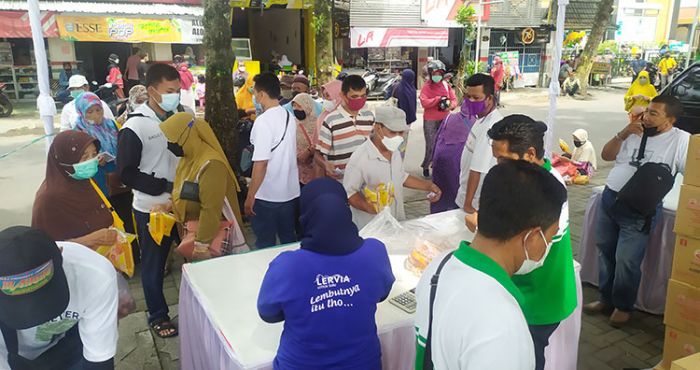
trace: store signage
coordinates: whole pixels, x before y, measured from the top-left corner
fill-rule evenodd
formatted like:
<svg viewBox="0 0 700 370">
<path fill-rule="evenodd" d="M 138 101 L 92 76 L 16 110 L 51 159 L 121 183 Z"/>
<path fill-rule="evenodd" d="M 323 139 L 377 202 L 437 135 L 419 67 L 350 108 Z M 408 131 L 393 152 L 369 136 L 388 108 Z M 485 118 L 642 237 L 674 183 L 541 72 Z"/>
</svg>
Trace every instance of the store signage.
<svg viewBox="0 0 700 370">
<path fill-rule="evenodd" d="M 462 5 L 474 7 L 478 15 L 480 11 L 479 0 L 422 0 L 421 5 L 421 18 L 425 26 L 430 27 L 439 27 L 460 28 L 464 27 L 457 23 L 455 19 L 459 10 Z M 482 22 L 488 21 L 490 14 L 490 5 L 482 5 L 483 11 L 481 18 Z"/>
<path fill-rule="evenodd" d="M 308 9 L 313 7 L 314 0 L 230 0 L 229 3 L 231 7 L 246 8 L 263 8 L 267 9 L 272 8 L 295 9 Z"/>
<path fill-rule="evenodd" d="M 351 48 L 383 47 L 448 47 L 449 31 L 447 28 L 377 28 L 351 27 Z"/>
<path fill-rule="evenodd" d="M 73 41 L 123 42 L 137 43 L 141 42 L 162 43 L 172 43 L 181 42 L 182 38 L 180 20 L 174 19 L 140 19 L 130 18 L 70 16 L 58 15 L 57 19 L 59 34 L 62 39 Z"/>
<path fill-rule="evenodd" d="M 31 28 L 29 22 L 29 17 L 27 11 L 0 11 L 0 38 L 31 38 L 32 36 Z M 56 14 L 53 12 L 41 12 L 41 23 L 44 37 L 51 38 L 58 37 L 58 30 L 56 24 Z"/>
<path fill-rule="evenodd" d="M 523 44 L 528 45 L 532 44 L 535 40 L 535 38 L 536 34 L 534 29 L 530 27 L 527 27 L 521 31 L 521 40 Z"/>
<path fill-rule="evenodd" d="M 181 27 L 182 39 L 182 43 L 189 44 L 202 44 L 204 35 L 204 26 L 202 21 L 198 19 L 180 19 Z"/>
</svg>

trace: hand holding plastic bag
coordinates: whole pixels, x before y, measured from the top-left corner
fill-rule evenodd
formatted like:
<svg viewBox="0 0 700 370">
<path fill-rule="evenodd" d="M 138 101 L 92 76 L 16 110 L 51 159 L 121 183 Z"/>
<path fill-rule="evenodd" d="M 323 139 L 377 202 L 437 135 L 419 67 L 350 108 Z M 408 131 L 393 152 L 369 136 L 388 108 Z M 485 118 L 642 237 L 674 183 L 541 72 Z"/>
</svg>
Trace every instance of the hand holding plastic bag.
<svg viewBox="0 0 700 370">
<path fill-rule="evenodd" d="M 164 212 L 151 212 L 148 226 L 150 235 L 157 244 L 160 245 L 164 236 L 170 236 L 171 232 L 176 221 L 174 215 Z"/>
<path fill-rule="evenodd" d="M 99 246 L 95 251 L 109 259 L 116 269 L 125 273 L 130 277 L 132 277 L 134 272 L 134 262 L 131 242 L 137 237 L 133 234 L 130 234 L 115 228 L 109 228 L 116 231 L 118 235 L 116 243 L 110 246 Z"/>
</svg>

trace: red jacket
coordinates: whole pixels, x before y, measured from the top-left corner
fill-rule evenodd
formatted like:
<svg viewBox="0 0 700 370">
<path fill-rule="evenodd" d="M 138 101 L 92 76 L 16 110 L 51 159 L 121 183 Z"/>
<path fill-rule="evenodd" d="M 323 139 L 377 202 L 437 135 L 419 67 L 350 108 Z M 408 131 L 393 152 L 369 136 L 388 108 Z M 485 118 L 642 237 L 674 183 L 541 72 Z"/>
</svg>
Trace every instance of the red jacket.
<svg viewBox="0 0 700 370">
<path fill-rule="evenodd" d="M 445 80 L 437 83 L 430 81 L 425 84 L 421 90 L 420 99 L 421 104 L 424 109 L 424 120 L 436 121 L 437 120 L 443 120 L 457 105 L 457 99 L 454 91 Z M 448 98 L 450 100 L 451 104 L 449 109 L 441 112 L 438 107 L 440 101 L 443 96 Z"/>
<path fill-rule="evenodd" d="M 118 87 L 123 89 L 124 85 L 122 74 L 120 70 L 117 66 L 111 66 L 109 72 L 109 74 L 107 78 L 107 83 L 110 83 L 117 86 Z"/>
</svg>

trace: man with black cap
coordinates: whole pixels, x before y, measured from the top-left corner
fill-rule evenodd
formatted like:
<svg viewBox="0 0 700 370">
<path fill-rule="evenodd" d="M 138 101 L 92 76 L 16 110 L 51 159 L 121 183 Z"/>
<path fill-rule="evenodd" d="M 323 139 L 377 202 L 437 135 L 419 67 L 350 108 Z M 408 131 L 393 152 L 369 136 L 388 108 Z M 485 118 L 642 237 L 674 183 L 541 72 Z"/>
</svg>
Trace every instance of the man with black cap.
<svg viewBox="0 0 700 370">
<path fill-rule="evenodd" d="M 54 242 L 43 231 L 22 226 L 14 226 L 0 232 L 0 294 L 0 369 L 24 369 L 60 370 L 80 368 L 94 370 L 113 369 L 118 337 L 117 324 L 118 294 L 115 270 L 108 260 L 90 249 L 72 242 Z"/>
<path fill-rule="evenodd" d="M 405 219 L 403 187 L 426 191 L 428 199 L 432 202 L 437 202 L 441 196 L 441 190 L 431 181 L 420 179 L 405 172 L 402 159 L 398 149 L 404 141 L 404 132 L 409 131 L 404 110 L 395 107 L 381 106 L 376 108 L 374 129 L 369 139 L 360 145 L 350 157 L 343 180 L 343 184 L 348 195 L 354 222 L 360 229 L 372 220 L 374 216 L 385 208 L 389 208 L 393 216 L 399 220 Z"/>
<path fill-rule="evenodd" d="M 285 104 L 280 104 L 291 114 L 295 114 L 292 106 L 292 101 L 298 94 L 303 93 L 307 93 L 311 94 L 310 89 L 310 82 L 306 76 L 302 75 L 297 75 L 293 80 L 291 87 L 292 91 L 291 95 L 291 99 Z M 321 115 L 322 109 L 322 104 L 313 99 L 314 113 L 317 117 Z"/>
</svg>

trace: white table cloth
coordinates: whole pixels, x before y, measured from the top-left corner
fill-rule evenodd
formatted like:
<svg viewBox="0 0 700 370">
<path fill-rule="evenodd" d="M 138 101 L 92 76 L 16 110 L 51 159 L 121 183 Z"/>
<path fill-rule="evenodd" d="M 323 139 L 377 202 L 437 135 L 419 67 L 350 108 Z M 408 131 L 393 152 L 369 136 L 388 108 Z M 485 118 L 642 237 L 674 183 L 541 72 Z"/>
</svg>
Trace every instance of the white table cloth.
<svg viewBox="0 0 700 370">
<path fill-rule="evenodd" d="M 185 370 L 204 370 L 215 369 L 228 370 L 271 369 L 283 327 L 283 323 L 267 324 L 258 317 L 256 304 L 259 288 L 270 261 L 283 251 L 298 248 L 298 243 L 249 253 L 218 258 L 199 263 L 183 265 L 183 271 L 180 291 L 179 314 L 181 368 Z M 415 334 L 413 317 L 390 304 L 388 300 L 378 305 L 376 319 L 382 350 L 383 370 L 405 370 L 414 368 L 415 350 Z M 578 297 L 579 305 L 571 317 L 564 321 L 553 335 L 547 353 L 548 369 L 575 370 L 580 326 L 581 292 L 577 266 Z M 416 286 L 419 279 L 403 267 L 407 255 L 390 251 L 390 259 L 396 280 L 389 297 L 400 294 Z M 428 224 L 439 224 L 442 217 L 449 218 L 448 222 L 453 222 L 454 217 L 463 217 L 458 210 L 438 216 L 434 215 L 424 218 Z"/>
<path fill-rule="evenodd" d="M 683 180 L 682 175 L 678 175 L 674 187 L 664 200 L 663 210 L 660 218 L 651 232 L 644 259 L 641 267 L 642 275 L 636 305 L 637 309 L 654 314 L 664 314 L 667 286 L 671 274 L 675 236 L 673 230 L 681 185 Z M 581 264 L 581 278 L 583 282 L 590 283 L 597 286 L 599 278 L 598 263 L 598 254 L 595 237 L 595 224 L 602 196 L 603 187 L 598 187 L 593 189 L 586 208 L 581 241 L 578 257 Z"/>
</svg>

